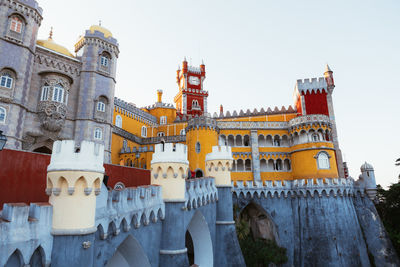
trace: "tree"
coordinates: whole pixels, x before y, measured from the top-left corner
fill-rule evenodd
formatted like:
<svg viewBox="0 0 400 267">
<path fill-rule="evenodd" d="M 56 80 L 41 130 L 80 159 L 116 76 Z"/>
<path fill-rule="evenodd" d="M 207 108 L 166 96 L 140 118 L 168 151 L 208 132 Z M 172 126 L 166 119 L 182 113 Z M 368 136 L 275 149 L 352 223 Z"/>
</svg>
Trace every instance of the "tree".
<svg viewBox="0 0 400 267">
<path fill-rule="evenodd" d="M 377 196 L 378 202 L 376 205 L 377 210 L 381 218 L 387 232 L 395 248 L 398 255 L 400 255 L 400 200 L 400 180 L 399 182 L 390 186 L 388 190 L 386 190 L 379 185 L 377 187 Z"/>
</svg>

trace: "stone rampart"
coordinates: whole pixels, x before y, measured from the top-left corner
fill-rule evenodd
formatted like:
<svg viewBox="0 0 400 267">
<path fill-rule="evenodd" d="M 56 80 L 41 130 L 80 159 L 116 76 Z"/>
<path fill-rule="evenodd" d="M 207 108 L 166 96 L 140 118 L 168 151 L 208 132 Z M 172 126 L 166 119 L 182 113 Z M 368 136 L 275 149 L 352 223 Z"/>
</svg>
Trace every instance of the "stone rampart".
<svg viewBox="0 0 400 267">
<path fill-rule="evenodd" d="M 155 223 L 160 219 L 164 219 L 165 213 L 165 205 L 162 198 L 162 186 L 152 185 L 150 186 L 145 186 L 125 188 L 124 190 L 115 190 L 109 191 L 103 186 L 100 194 L 97 199 L 96 208 L 96 222 L 95 224 L 100 232 L 100 237 L 105 240 L 109 231 L 109 227 L 112 227 L 112 231 L 114 235 L 118 235 L 121 230 L 127 232 L 132 227 L 138 228 L 143 225 L 147 225 L 151 222 Z"/>
<path fill-rule="evenodd" d="M 210 203 L 213 203 L 218 200 L 218 194 L 214 178 L 197 178 L 193 179 L 187 179 L 186 182 L 185 201 L 185 205 L 188 210 L 195 209 L 201 206 L 204 206 Z"/>
<path fill-rule="evenodd" d="M 3 205 L 0 218 L 0 266 L 4 266 L 15 251 L 18 255 L 22 264 L 29 264 L 35 251 L 39 251 L 42 257 L 41 261 L 47 266 L 49 266 L 51 259 L 51 254 L 53 243 L 53 236 L 51 235 L 52 221 L 52 206 L 47 203 L 31 203 L 29 206 L 24 203 L 8 203 Z"/>
</svg>

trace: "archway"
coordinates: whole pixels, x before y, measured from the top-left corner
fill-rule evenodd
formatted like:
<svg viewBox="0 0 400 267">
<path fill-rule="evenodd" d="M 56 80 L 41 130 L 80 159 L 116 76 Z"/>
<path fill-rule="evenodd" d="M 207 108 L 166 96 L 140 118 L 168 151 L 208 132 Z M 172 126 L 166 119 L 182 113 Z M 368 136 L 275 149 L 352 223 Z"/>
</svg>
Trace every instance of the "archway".
<svg viewBox="0 0 400 267">
<path fill-rule="evenodd" d="M 248 231 L 252 235 L 253 239 L 261 239 L 274 241 L 279 243 L 279 239 L 276 225 L 275 224 L 272 219 L 266 211 L 259 205 L 255 203 L 251 202 L 241 211 L 239 217 L 240 221 L 244 221 L 249 227 Z"/>
<path fill-rule="evenodd" d="M 50 150 L 48 147 L 44 146 L 37 148 L 32 151 L 35 152 L 47 154 L 52 154 L 51 148 Z"/>
<path fill-rule="evenodd" d="M 13 254 L 8 258 L 8 260 L 4 266 L 6 267 L 23 266 L 24 264 L 23 258 L 21 253 L 18 249 L 16 250 L 15 250 Z"/>
<path fill-rule="evenodd" d="M 109 267 L 151 267 L 150 263 L 147 256 L 143 250 L 139 243 L 133 236 L 129 235 L 120 245 L 117 250 L 113 256 L 108 262 L 106 266 Z"/>
<path fill-rule="evenodd" d="M 188 256 L 190 265 L 195 264 L 199 266 L 213 266 L 213 251 L 211 237 L 209 229 L 206 221 L 204 217 L 200 211 L 196 211 L 189 224 L 187 229 L 186 236 L 186 246 L 188 250 Z"/>
<path fill-rule="evenodd" d="M 40 245 L 34 252 L 32 255 L 29 263 L 30 267 L 40 267 L 45 266 L 45 254 L 43 249 Z"/>
<path fill-rule="evenodd" d="M 205 177 L 203 175 L 203 171 L 201 169 L 197 169 L 195 172 L 195 177 L 198 178 Z"/>
</svg>

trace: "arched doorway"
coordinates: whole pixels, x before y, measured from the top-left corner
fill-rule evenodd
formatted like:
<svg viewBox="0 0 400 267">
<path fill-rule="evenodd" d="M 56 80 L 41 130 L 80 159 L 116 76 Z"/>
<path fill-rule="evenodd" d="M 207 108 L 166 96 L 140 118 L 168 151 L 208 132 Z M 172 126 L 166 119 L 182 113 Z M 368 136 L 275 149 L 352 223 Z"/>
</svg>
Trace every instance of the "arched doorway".
<svg viewBox="0 0 400 267">
<path fill-rule="evenodd" d="M 209 229 L 206 221 L 204 217 L 200 211 L 196 211 L 189 224 L 187 229 L 186 236 L 186 246 L 188 250 L 188 256 L 190 265 L 195 264 L 199 266 L 213 266 L 213 251 L 211 237 Z"/>
<path fill-rule="evenodd" d="M 51 149 L 47 148 L 49 147 L 43 146 L 38 148 L 37 148 L 32 151 L 35 152 L 47 154 L 51 154 L 52 153 Z"/>
<path fill-rule="evenodd" d="M 143 250 L 139 243 L 133 236 L 129 235 L 120 245 L 117 250 L 113 256 L 108 262 L 106 266 L 109 267 L 151 267 L 150 263 L 147 256 Z"/>
<path fill-rule="evenodd" d="M 195 172 L 195 177 L 198 178 L 205 177 L 203 175 L 203 171 L 201 169 L 197 169 Z"/>
</svg>

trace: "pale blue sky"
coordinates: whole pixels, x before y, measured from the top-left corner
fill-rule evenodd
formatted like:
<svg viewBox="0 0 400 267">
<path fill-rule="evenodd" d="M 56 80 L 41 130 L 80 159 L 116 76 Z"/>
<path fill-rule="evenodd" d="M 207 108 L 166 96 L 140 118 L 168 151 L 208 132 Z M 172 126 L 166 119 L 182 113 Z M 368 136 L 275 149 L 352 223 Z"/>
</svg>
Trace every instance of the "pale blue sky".
<svg viewBox="0 0 400 267">
<path fill-rule="evenodd" d="M 207 74 L 205 89 L 209 91 L 208 107 L 211 113 L 219 110 L 219 105 L 223 103 L 225 111 L 293 105 L 293 89 L 297 79 L 323 76 L 324 64 L 328 63 L 334 72 L 335 82 L 334 102 L 340 145 L 349 166 L 351 176 L 358 178 L 360 165 L 366 160 L 375 167 L 377 182 L 386 185 L 397 181 L 400 169 L 394 166 L 394 160 L 400 157 L 400 74 L 400 0 L 328 1 L 173 1 L 71 0 L 67 1 L 39 0 L 44 17 L 38 38 L 47 38 L 50 27 L 54 27 L 54 40 L 73 51 L 73 46 L 78 37 L 93 24 L 101 20 L 104 27 L 108 28 L 119 41 L 121 54 L 118 60 L 116 95 L 141 107 L 155 102 L 157 89 L 164 89 L 163 101 L 172 103 L 177 90 L 175 79 L 177 66 L 185 56 L 198 66 L 204 58 Z"/>
</svg>

